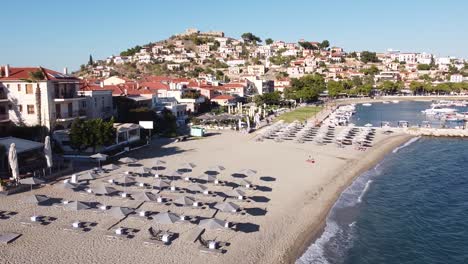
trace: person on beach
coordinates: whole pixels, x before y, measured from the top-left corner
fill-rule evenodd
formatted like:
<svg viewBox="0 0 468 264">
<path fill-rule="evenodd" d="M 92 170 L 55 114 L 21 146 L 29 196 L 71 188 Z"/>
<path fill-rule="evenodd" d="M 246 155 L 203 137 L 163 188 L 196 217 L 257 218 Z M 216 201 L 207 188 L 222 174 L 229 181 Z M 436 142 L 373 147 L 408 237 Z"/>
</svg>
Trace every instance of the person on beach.
<svg viewBox="0 0 468 264">
<path fill-rule="evenodd" d="M 312 158 L 310 154 L 309 157 L 306 161 L 307 162 L 314 164 L 315 163 L 315 159 Z"/>
</svg>

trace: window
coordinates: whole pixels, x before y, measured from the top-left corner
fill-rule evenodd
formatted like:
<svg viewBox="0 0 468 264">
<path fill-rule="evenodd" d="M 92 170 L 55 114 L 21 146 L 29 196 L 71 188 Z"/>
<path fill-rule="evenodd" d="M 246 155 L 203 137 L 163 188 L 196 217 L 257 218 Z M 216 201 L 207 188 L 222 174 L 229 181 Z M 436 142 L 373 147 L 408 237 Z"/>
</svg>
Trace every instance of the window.
<svg viewBox="0 0 468 264">
<path fill-rule="evenodd" d="M 31 84 L 26 84 L 26 94 L 32 94 L 33 92 L 33 85 Z"/>
<path fill-rule="evenodd" d="M 27 105 L 27 113 L 30 114 L 34 114 L 34 105 Z"/>
<path fill-rule="evenodd" d="M 21 114 L 23 112 L 23 108 L 22 105 L 18 105 L 18 110 Z"/>
<path fill-rule="evenodd" d="M 17 84 L 18 93 L 19 92 L 21 92 L 21 84 Z"/>
</svg>

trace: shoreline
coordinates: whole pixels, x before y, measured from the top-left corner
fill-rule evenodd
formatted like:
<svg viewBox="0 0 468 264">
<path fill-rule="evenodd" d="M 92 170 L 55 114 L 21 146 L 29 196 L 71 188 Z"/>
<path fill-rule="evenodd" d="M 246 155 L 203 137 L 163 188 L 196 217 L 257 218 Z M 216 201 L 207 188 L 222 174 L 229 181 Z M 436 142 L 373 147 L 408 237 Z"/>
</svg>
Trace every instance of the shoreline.
<svg viewBox="0 0 468 264">
<path fill-rule="evenodd" d="M 326 196 L 330 192 L 329 197 L 323 197 L 326 201 L 325 209 L 320 212 L 318 219 L 317 219 L 304 228 L 304 232 L 301 232 L 295 244 L 290 245 L 289 249 L 287 249 L 281 260 L 281 263 L 295 263 L 306 251 L 323 233 L 326 224 L 326 220 L 332 208 L 344 190 L 350 186 L 360 175 L 374 167 L 396 148 L 397 148 L 415 136 L 410 135 L 396 135 L 385 139 L 372 149 L 368 155 L 362 159 L 356 164 L 349 163 L 337 171 L 336 175 L 328 185 L 324 187 L 323 193 L 319 195 Z M 333 186 L 329 186 L 337 180 L 345 181 L 333 190 Z M 345 172 L 344 175 L 340 173 Z"/>
</svg>

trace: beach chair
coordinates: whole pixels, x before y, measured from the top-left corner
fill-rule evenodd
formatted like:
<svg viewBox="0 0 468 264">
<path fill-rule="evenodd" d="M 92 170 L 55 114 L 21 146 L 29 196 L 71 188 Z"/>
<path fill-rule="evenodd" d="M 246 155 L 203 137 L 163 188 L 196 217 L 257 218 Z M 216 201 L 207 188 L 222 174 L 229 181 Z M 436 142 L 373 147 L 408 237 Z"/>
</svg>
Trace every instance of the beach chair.
<svg viewBox="0 0 468 264">
<path fill-rule="evenodd" d="M 158 245 L 162 245 L 166 246 L 170 244 L 173 239 L 175 235 L 174 233 L 168 231 L 156 230 L 154 228 L 150 227 L 149 229 L 148 227 L 148 238 L 143 241 L 144 244 Z"/>
<path fill-rule="evenodd" d="M 200 252 L 205 253 L 209 253 L 217 255 L 218 254 L 223 254 L 227 251 L 220 248 L 224 245 L 226 245 L 226 243 L 220 243 L 219 241 L 211 240 L 204 240 L 201 236 L 199 239 L 200 243 L 199 248 Z"/>
</svg>

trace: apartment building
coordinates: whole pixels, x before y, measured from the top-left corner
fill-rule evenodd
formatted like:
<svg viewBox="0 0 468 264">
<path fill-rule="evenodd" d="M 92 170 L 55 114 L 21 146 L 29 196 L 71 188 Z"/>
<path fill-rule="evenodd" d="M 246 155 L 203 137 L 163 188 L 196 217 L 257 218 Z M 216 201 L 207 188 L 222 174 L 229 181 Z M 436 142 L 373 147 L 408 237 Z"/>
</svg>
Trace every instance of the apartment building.
<svg viewBox="0 0 468 264">
<path fill-rule="evenodd" d="M 86 111 L 82 103 L 87 98 L 78 96 L 77 91 L 79 90 L 80 80 L 72 76 L 68 75 L 66 69 L 61 73 L 41 67 L 12 67 L 8 66 L 3 67 L 0 73 L 0 88 L 3 92 L 4 99 L 1 100 L 1 105 L 6 104 L 7 109 L 5 109 L 3 118 L 5 118 L 7 113 L 10 121 L 18 125 L 29 125 L 27 126 L 41 125 L 53 130 L 59 128 L 65 128 L 69 127 L 74 119 L 79 118 L 86 118 Z"/>
</svg>

